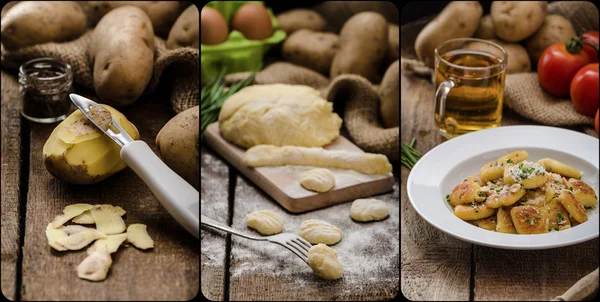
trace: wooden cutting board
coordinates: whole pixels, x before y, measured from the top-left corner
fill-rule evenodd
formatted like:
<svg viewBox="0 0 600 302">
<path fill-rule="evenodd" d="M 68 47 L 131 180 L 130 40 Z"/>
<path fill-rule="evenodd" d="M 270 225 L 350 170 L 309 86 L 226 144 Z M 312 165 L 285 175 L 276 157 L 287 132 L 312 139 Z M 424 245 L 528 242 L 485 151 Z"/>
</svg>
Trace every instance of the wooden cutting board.
<svg viewBox="0 0 600 302">
<path fill-rule="evenodd" d="M 216 152 L 273 198 L 283 207 L 289 211 L 295 213 L 304 212 L 321 208 L 336 204 L 390 191 L 394 183 L 392 172 L 387 175 L 368 175 L 351 170 L 331 169 L 336 178 L 336 186 L 329 191 L 324 193 L 313 192 L 305 189 L 298 183 L 302 173 L 315 167 L 292 166 L 272 167 L 248 167 L 241 162 L 245 150 L 226 141 L 220 134 L 218 121 L 206 127 L 205 139 L 207 144 Z M 364 152 L 344 137 L 340 136 L 332 143 L 324 147 L 324 149 L 335 150 L 346 150 L 356 152 Z"/>
</svg>

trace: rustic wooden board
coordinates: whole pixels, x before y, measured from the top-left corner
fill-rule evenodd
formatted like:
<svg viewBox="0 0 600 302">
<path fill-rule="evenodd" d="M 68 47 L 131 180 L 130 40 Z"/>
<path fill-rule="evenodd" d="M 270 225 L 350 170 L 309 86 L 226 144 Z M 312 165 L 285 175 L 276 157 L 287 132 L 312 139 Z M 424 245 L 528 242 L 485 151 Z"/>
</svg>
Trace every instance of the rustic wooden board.
<svg viewBox="0 0 600 302">
<path fill-rule="evenodd" d="M 42 147 L 56 124 L 40 124 L 24 121 L 20 129 L 27 129 L 25 135 L 31 139 L 25 149 L 31 152 L 19 161 L 18 139 L 19 111 L 15 103 L 18 96 L 18 84 L 16 88 L 17 94 L 5 93 L 4 89 L 12 83 L 2 72 L 2 105 L 8 109 L 2 111 L 2 128 L 12 130 L 2 132 L 3 187 L 2 210 L 2 284 L 3 294 L 9 298 L 27 300 L 190 300 L 199 292 L 199 264 L 198 241 L 177 224 L 155 198 L 143 182 L 128 168 L 100 183 L 86 186 L 71 185 L 57 180 L 48 173 L 42 162 Z M 85 250 L 69 252 L 57 252 L 49 247 L 45 235 L 46 225 L 67 205 L 80 202 L 94 204 L 108 203 L 121 206 L 126 210 L 125 224 L 145 223 L 156 247 L 151 251 L 141 251 L 133 247 L 122 247 L 112 256 L 113 264 L 105 281 L 95 282 L 79 279 L 74 268 L 86 257 Z M 139 130 L 142 138 L 156 153 L 155 137 L 159 130 L 174 114 L 163 101 L 168 98 L 165 90 L 158 90 L 165 92 L 141 98 L 135 105 L 120 109 Z M 21 201 L 24 209 L 23 218 L 19 218 L 19 180 L 18 173 L 21 162 L 29 167 L 23 187 L 26 200 Z M 21 267 L 17 260 L 19 225 L 22 221 L 25 225 L 24 229 Z M 89 97 L 92 93 L 76 88 L 76 92 Z M 5 182 L 4 177 L 13 178 Z M 11 224 L 5 228 L 4 223 Z"/>
<path fill-rule="evenodd" d="M 201 213 L 215 220 L 230 226 L 229 211 L 229 187 L 234 185 L 229 182 L 229 175 L 232 170 L 228 166 L 225 161 L 203 145 L 201 145 Z M 225 301 L 225 296 L 227 265 L 227 247 L 230 246 L 231 236 L 225 232 L 220 231 L 210 228 L 206 228 L 202 227 L 200 235 L 201 245 L 201 261 L 202 295 L 206 298 L 213 301 Z"/>
<path fill-rule="evenodd" d="M 317 209 L 360 198 L 390 191 L 394 182 L 393 175 L 368 175 L 357 172 L 349 176 L 345 174 L 350 172 L 337 169 L 330 169 L 338 180 L 335 187 L 329 191 L 324 193 L 312 192 L 301 187 L 298 182 L 301 175 L 307 168 L 282 169 L 278 167 L 262 167 L 254 168 L 243 165 L 242 160 L 244 150 L 228 142 L 220 135 L 218 123 L 216 122 L 207 127 L 205 138 L 208 145 L 241 172 L 249 178 L 290 212 L 299 213 Z M 346 150 L 354 152 L 365 152 L 341 135 L 333 142 L 323 148 L 331 150 Z M 352 182 L 339 182 L 343 178 Z"/>
<path fill-rule="evenodd" d="M 337 251 L 345 272 L 341 280 L 327 281 L 320 278 L 299 258 L 284 248 L 277 245 L 249 240 L 232 235 L 230 291 L 229 297 L 232 301 L 243 300 L 265 301 L 302 300 L 348 300 L 352 301 L 367 300 L 390 300 L 397 296 L 399 289 L 399 244 L 398 231 L 399 223 L 398 182 L 394 185 L 392 193 L 375 196 L 391 206 L 390 217 L 378 222 L 362 223 L 355 222 L 349 217 L 350 203 L 341 204 L 307 213 L 297 214 L 287 212 L 246 178 L 240 175 L 236 181 L 232 228 L 259 236 L 261 235 L 246 226 L 246 215 L 255 210 L 270 209 L 281 215 L 285 222 L 284 232 L 297 232 L 302 221 L 309 219 L 319 219 L 327 221 L 339 227 L 343 233 L 341 242 L 331 246 Z"/>
<path fill-rule="evenodd" d="M 593 240 L 569 247 L 537 251 L 516 251 L 497 249 L 474 245 L 455 239 L 436 229 L 423 220 L 412 208 L 406 194 L 406 182 L 409 172 L 404 166 L 402 172 L 401 208 L 402 212 L 401 244 L 402 256 L 402 294 L 410 300 L 549 300 L 561 294 L 581 278 L 598 267 L 598 239 Z M 438 132 L 434 124 L 434 96 L 435 88 L 428 78 L 401 71 L 401 140 L 408 143 L 415 136 L 417 140 L 416 150 L 425 153 L 446 140 Z M 426 23 L 427 17 L 425 21 L 418 21 L 401 27 L 401 52 L 403 57 L 415 58 L 413 46 L 418 32 Z M 539 125 L 539 123 L 524 118 L 513 111 L 504 107 L 502 126 L 513 125 Z M 570 127 L 574 130 L 581 131 L 580 127 Z"/>
<path fill-rule="evenodd" d="M 21 215 L 19 182 L 21 174 L 21 122 L 20 111 L 22 107 L 19 97 L 18 83 L 15 77 L 1 71 L 1 139 L 1 149 L 0 153 L 1 161 L 1 227 L 2 231 L 1 250 L 1 287 L 2 293 L 7 299 L 16 300 L 17 278 L 17 269 L 20 241 L 20 231 L 19 216 Z"/>
</svg>

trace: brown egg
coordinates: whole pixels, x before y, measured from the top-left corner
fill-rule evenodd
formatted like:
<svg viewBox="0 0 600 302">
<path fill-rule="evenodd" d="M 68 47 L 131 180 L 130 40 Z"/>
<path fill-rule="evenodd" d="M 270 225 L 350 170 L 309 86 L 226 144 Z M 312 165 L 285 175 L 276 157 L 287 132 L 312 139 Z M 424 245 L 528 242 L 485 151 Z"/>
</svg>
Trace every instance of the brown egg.
<svg viewBox="0 0 600 302">
<path fill-rule="evenodd" d="M 270 17 L 266 9 L 263 5 L 256 3 L 248 3 L 239 8 L 234 17 L 232 23 L 232 29 L 241 32 L 247 40 L 260 40 L 268 38 L 273 34 L 273 28 Z"/>
<path fill-rule="evenodd" d="M 220 12 L 212 8 L 208 7 L 203 7 L 201 13 L 201 44 L 209 45 L 213 45 L 222 43 L 226 41 L 228 37 L 229 30 L 227 24 L 224 19 Z"/>
</svg>

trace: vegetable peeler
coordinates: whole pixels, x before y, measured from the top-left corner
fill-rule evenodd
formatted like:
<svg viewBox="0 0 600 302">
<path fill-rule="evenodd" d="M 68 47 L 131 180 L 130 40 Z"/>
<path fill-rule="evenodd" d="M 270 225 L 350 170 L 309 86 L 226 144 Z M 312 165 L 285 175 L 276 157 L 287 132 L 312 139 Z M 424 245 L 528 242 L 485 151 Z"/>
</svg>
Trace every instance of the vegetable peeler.
<svg viewBox="0 0 600 302">
<path fill-rule="evenodd" d="M 90 107 L 99 106 L 96 102 L 76 94 L 69 94 L 70 99 L 79 109 L 98 129 L 106 134 L 121 147 L 120 157 L 146 184 L 164 207 L 176 221 L 195 237 L 199 239 L 199 192 L 192 186 L 167 166 L 150 148 L 143 140 L 133 140 L 114 118 L 106 131 L 88 114 Z"/>
</svg>

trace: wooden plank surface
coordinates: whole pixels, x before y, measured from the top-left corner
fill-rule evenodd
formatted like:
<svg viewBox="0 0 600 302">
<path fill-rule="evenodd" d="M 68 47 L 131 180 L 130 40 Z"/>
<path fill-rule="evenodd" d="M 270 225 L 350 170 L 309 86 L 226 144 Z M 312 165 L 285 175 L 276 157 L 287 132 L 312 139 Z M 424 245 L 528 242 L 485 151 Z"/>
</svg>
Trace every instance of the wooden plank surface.
<svg viewBox="0 0 600 302">
<path fill-rule="evenodd" d="M 287 300 L 386 300 L 394 298 L 398 293 L 399 244 L 398 231 L 399 224 L 398 179 L 391 193 L 374 196 L 391 206 L 390 216 L 383 221 L 366 223 L 359 223 L 352 220 L 349 215 L 351 202 L 301 214 L 294 214 L 286 211 L 243 176 L 239 176 L 235 190 L 234 214 L 232 227 L 245 232 L 260 236 L 261 235 L 246 226 L 246 215 L 255 210 L 270 209 L 280 214 L 285 221 L 284 232 L 297 232 L 302 221 L 309 219 L 320 219 L 329 222 L 342 230 L 342 238 L 340 242 L 332 246 L 337 252 L 344 269 L 344 277 L 335 281 L 326 281 L 320 278 L 299 258 L 284 248 L 277 245 L 249 240 L 232 235 L 230 291 L 230 300 L 280 301 Z"/>
<path fill-rule="evenodd" d="M 138 176 L 128 168 L 97 184 L 91 185 L 73 185 L 62 182 L 51 176 L 43 164 L 42 147 L 56 124 L 39 124 L 21 120 L 28 124 L 20 129 L 28 129 L 29 143 L 26 148 L 30 153 L 21 159 L 29 166 L 23 201 L 24 215 L 23 257 L 20 272 L 15 257 L 18 244 L 19 209 L 17 197 L 19 177 L 17 171 L 19 151 L 14 136 L 19 135 L 14 120 L 16 106 L 10 105 L 8 110 L 3 110 L 2 127 L 13 131 L 3 131 L 2 149 L 3 173 L 8 172 L 13 179 L 5 182 L 3 177 L 2 220 L 3 225 L 2 240 L 2 287 L 4 296 L 26 300 L 189 300 L 199 292 L 199 264 L 198 241 L 175 222 Z M 112 255 L 113 263 L 106 280 L 102 282 L 92 282 L 77 278 L 75 267 L 86 257 L 85 248 L 79 251 L 57 252 L 48 246 L 45 231 L 46 226 L 66 205 L 74 203 L 109 204 L 122 206 L 128 212 L 124 217 L 126 224 L 141 223 L 148 225 L 148 231 L 155 242 L 155 248 L 150 251 L 142 251 L 130 246 L 121 248 Z M 140 130 L 141 138 L 156 152 L 155 138 L 159 130 L 174 114 L 164 100 L 168 99 L 165 90 L 158 90 L 165 92 L 143 97 L 134 105 L 119 110 Z M 5 92 L 4 88 L 9 81 L 3 73 L 2 80 L 2 105 L 6 105 L 5 96 L 18 97 L 18 85 L 16 95 Z M 75 89 L 86 97 L 94 94 L 89 91 Z M 5 123 L 5 114 L 12 115 L 13 120 Z M 11 224 L 5 228 L 4 223 Z"/>
<path fill-rule="evenodd" d="M 497 249 L 474 245 L 455 239 L 432 227 L 414 211 L 406 195 L 406 182 L 409 170 L 402 168 L 402 192 L 401 196 L 402 242 L 402 291 L 405 297 L 414 300 L 548 300 L 563 293 L 577 281 L 598 267 L 599 240 L 596 239 L 569 247 L 536 251 L 516 251 Z M 401 71 L 401 140 L 408 143 L 415 136 L 417 140 L 416 149 L 423 154 L 446 140 L 438 133 L 433 120 L 435 107 L 434 96 L 435 88 L 428 77 L 424 77 Z M 414 58 L 414 51 L 412 47 L 416 33 L 426 23 L 418 22 L 401 27 L 401 51 L 405 57 Z M 539 123 L 523 118 L 515 112 L 504 107 L 502 126 L 515 125 L 539 125 Z M 581 131 L 579 127 L 570 128 Z"/>
<path fill-rule="evenodd" d="M 21 215 L 19 182 L 21 174 L 21 119 L 20 112 L 22 105 L 19 101 L 19 85 L 15 77 L 1 71 L 1 139 L 1 149 L 0 153 L 1 161 L 1 227 L 2 231 L 1 250 L 1 287 L 2 293 L 7 299 L 16 300 L 17 277 L 17 268 L 21 230 L 18 217 Z"/>
<path fill-rule="evenodd" d="M 229 182 L 229 175 L 230 169 L 226 162 L 211 150 L 201 144 L 201 213 L 215 220 L 225 224 L 230 225 L 229 213 L 229 187 L 234 185 Z M 201 238 L 201 259 L 202 295 L 212 301 L 225 301 L 225 286 L 227 270 L 227 246 L 230 245 L 230 235 L 224 232 L 209 228 L 201 227 L 200 240 Z"/>
</svg>

